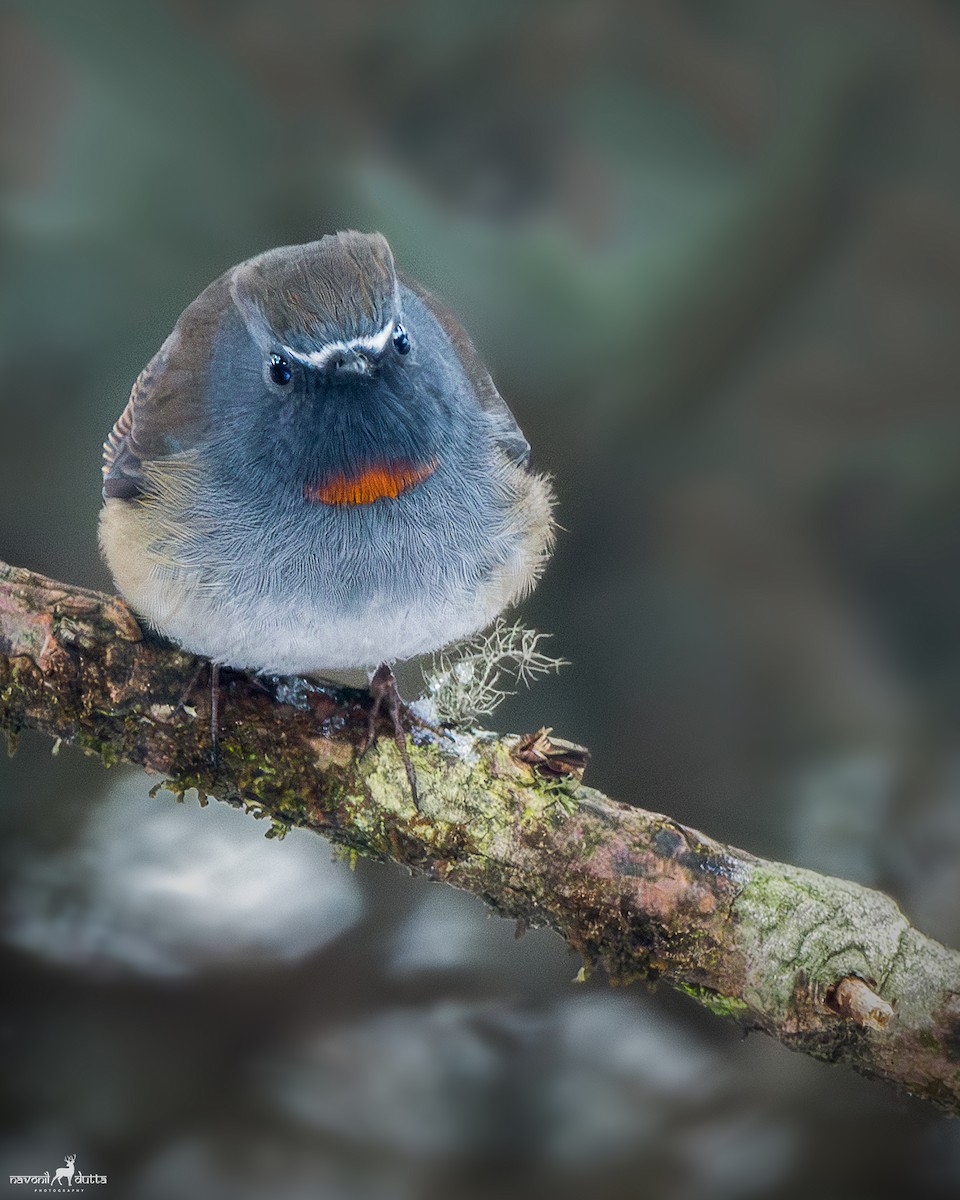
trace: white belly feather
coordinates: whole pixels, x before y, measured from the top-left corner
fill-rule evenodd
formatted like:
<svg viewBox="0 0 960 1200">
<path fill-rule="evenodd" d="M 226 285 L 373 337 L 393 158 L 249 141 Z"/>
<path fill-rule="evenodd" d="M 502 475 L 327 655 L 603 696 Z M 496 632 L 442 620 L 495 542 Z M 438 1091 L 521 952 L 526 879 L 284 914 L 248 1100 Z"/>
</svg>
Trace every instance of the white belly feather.
<svg viewBox="0 0 960 1200">
<path fill-rule="evenodd" d="M 525 517 L 511 554 L 478 586 L 448 590 L 442 595 L 423 594 L 399 604 L 395 598 L 370 596 L 358 606 L 326 605 L 302 588 L 290 594 L 253 587 L 241 591 L 210 578 L 210 574 L 147 553 L 154 540 L 149 511 L 138 504 L 118 499 L 107 499 L 101 517 L 99 540 L 120 591 L 131 607 L 161 633 L 190 652 L 229 666 L 280 675 L 375 667 L 382 662 L 396 662 L 430 652 L 477 632 L 533 586 L 548 552 L 552 531 L 549 484 L 536 476 L 526 476 L 530 487 L 522 509 Z"/>
</svg>

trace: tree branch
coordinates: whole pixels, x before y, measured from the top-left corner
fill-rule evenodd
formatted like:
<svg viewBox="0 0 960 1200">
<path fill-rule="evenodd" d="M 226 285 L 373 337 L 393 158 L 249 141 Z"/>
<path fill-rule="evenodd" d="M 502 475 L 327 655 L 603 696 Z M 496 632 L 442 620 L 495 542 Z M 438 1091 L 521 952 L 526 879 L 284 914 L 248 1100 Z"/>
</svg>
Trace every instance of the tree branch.
<svg viewBox="0 0 960 1200">
<path fill-rule="evenodd" d="M 27 727 L 79 745 L 108 763 L 129 762 L 163 774 L 175 793 L 192 788 L 272 820 L 270 834 L 305 826 L 366 857 L 392 860 L 483 897 L 497 911 L 526 925 L 549 925 L 581 954 L 588 970 L 600 964 L 614 983 L 663 978 L 715 1012 L 770 1034 L 795 1049 L 897 1084 L 955 1114 L 960 1112 L 960 955 L 915 931 L 889 897 L 852 883 L 762 860 L 713 840 L 662 815 L 615 802 L 578 782 L 584 754 L 543 734 L 516 738 L 477 730 L 448 736 L 417 729 L 410 742 L 422 800 L 415 808 L 399 754 L 388 736 L 358 764 L 354 754 L 366 728 L 366 696 L 298 681 L 262 682 L 226 672 L 221 698 L 219 765 L 210 762 L 208 689 L 197 687 L 194 707 L 175 708 L 198 660 L 143 636 L 121 601 L 0 564 L 0 724 L 13 737 Z"/>
</svg>

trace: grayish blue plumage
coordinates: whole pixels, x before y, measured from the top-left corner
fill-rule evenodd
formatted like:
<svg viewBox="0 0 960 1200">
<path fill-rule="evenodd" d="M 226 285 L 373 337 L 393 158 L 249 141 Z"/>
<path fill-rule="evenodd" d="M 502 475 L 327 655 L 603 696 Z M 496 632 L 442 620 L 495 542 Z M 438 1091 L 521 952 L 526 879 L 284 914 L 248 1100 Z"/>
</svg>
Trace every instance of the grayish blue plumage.
<svg viewBox="0 0 960 1200">
<path fill-rule="evenodd" d="M 463 330 L 423 288 L 398 276 L 384 238 L 350 232 L 265 253 L 228 271 L 187 308 L 167 341 L 142 374 L 105 448 L 101 546 L 121 592 L 134 610 L 174 641 L 216 663 L 279 674 L 374 666 L 428 652 L 478 631 L 533 585 L 549 553 L 552 535 L 550 485 L 528 469 L 529 447 Z"/>
</svg>

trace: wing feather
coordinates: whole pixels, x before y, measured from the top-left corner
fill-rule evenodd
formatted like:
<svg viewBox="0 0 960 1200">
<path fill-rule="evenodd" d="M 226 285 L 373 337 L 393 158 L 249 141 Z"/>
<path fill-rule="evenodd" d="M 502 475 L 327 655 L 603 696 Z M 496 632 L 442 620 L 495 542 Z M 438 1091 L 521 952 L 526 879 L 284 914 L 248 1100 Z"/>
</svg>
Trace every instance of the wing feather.
<svg viewBox="0 0 960 1200">
<path fill-rule="evenodd" d="M 208 419 L 204 399 L 209 358 L 217 330 L 231 302 L 228 295 L 231 271 L 210 285 L 182 314 L 172 333 L 136 379 L 129 400 L 103 445 L 103 498 L 136 499 L 150 488 L 143 464 L 177 455 L 194 447 L 203 436 Z"/>
</svg>

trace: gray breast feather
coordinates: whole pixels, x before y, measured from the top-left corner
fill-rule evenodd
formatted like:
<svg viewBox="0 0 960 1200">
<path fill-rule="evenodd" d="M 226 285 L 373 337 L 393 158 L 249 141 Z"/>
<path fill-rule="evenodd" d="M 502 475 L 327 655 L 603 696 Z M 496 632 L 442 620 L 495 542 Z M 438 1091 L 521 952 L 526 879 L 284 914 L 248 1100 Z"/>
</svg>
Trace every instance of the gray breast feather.
<svg viewBox="0 0 960 1200">
<path fill-rule="evenodd" d="M 493 437 L 511 464 L 530 468 L 530 446 L 519 427 L 508 405 L 500 394 L 467 333 L 453 315 L 440 304 L 432 294 L 416 282 L 401 273 L 401 296 L 404 309 L 421 313 L 434 325 L 459 363 L 479 405 L 489 418 Z M 448 352 L 443 358 L 449 360 L 454 357 Z"/>
</svg>

